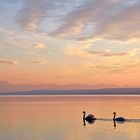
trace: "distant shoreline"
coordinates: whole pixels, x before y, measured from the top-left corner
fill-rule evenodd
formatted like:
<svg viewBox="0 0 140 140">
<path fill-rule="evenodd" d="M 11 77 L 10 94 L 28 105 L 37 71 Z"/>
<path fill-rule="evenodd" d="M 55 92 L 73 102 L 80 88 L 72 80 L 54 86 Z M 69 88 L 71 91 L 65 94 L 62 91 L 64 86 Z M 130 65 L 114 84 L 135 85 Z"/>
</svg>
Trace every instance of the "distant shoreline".
<svg viewBox="0 0 140 140">
<path fill-rule="evenodd" d="M 140 95 L 140 88 L 113 88 L 109 89 L 91 89 L 79 90 L 81 89 L 77 90 L 36 90 L 28 91 L 12 92 L 0 92 L 0 96 L 4 95 L 8 95 L 6 96 L 11 95 L 40 95 L 38 96 L 43 95 L 128 95 L 126 96 L 131 95 Z"/>
<path fill-rule="evenodd" d="M 67 95 L 61 95 L 63 94 L 59 95 L 0 95 L 0 99 L 2 97 L 42 97 L 40 96 L 45 97 L 140 97 L 140 93 L 139 95 L 134 95 L 136 94 L 132 95 L 134 94 L 128 95 L 112 95 L 114 94 L 106 95 L 101 94 L 103 95 L 100 94 L 100 95 L 95 94 L 97 95 L 79 95 L 81 94 L 77 95 L 69 95 L 71 94 Z"/>
</svg>

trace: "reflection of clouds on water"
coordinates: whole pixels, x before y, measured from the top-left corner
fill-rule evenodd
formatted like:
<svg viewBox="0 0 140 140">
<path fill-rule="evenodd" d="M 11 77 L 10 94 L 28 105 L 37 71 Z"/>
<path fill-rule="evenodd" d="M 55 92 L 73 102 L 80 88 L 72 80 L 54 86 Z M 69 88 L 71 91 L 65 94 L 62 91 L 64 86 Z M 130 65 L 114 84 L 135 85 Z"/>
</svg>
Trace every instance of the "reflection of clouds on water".
<svg viewBox="0 0 140 140">
<path fill-rule="evenodd" d="M 136 109 L 140 109 L 140 106 L 133 106 L 132 108 Z"/>
<path fill-rule="evenodd" d="M 81 103 L 76 97 L 73 103 L 71 101 L 74 97 L 69 99 L 69 97 L 65 98 L 61 97 L 49 97 L 51 98 L 43 97 L 35 97 L 38 99 L 34 102 L 33 101 L 23 102 L 0 102 L 0 135 L 1 139 L 6 140 L 26 140 L 24 139 L 31 140 L 140 140 L 140 108 L 134 108 L 140 106 L 140 102 L 134 100 L 130 102 L 130 100 L 124 101 L 116 100 L 114 104 L 114 100 L 108 100 L 108 99 L 104 101 L 102 97 L 94 99 L 93 97 L 86 97 L 91 99 L 90 103 L 86 98 L 84 103 L 83 97 Z M 94 114 L 96 114 L 97 118 L 93 124 L 86 122 L 86 126 L 83 126 L 83 121 L 81 112 L 83 109 Z M 123 116 L 128 120 L 122 124 L 116 123 L 116 128 L 114 129 L 113 119 L 112 113 L 114 110 L 118 112 L 119 116 Z M 13 122 L 14 124 L 16 119 L 16 127 L 13 127 Z"/>
<path fill-rule="evenodd" d="M 101 118 L 103 119 L 97 119 L 97 123 L 96 123 L 97 125 L 93 128 L 98 127 L 100 128 L 97 128 L 97 132 L 94 128 L 95 131 L 93 135 L 92 134 L 92 139 L 100 140 L 100 139 L 104 138 L 106 140 L 129 140 L 127 139 L 132 140 L 138 140 L 140 137 L 139 128 L 140 130 L 140 119 L 129 119 L 125 122 L 121 123 L 116 121 L 112 121 L 111 119 L 105 119 Z M 112 128 L 110 124 L 114 124 L 113 125 L 115 129 Z M 109 129 L 109 127 L 111 128 L 113 129 Z M 98 129 L 101 128 L 103 129 Z"/>
<path fill-rule="evenodd" d="M 140 136 L 139 132 L 140 126 L 140 124 L 136 123 L 132 125 L 131 123 L 127 123 L 127 122 L 123 125 L 123 129 L 118 128 L 120 129 L 116 129 L 120 132 L 121 130 L 124 134 L 125 135 L 129 136 L 128 137 L 128 139 L 129 139 L 133 140 L 131 139 L 138 140 Z"/>
</svg>

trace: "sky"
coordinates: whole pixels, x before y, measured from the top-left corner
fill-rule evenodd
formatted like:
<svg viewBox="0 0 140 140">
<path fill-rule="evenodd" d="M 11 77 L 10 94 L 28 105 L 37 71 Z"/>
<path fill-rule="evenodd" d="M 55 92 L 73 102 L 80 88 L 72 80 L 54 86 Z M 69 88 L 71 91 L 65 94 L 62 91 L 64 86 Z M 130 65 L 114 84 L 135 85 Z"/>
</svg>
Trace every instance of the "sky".
<svg viewBox="0 0 140 140">
<path fill-rule="evenodd" d="M 54 84 L 65 85 L 69 84 L 74 85 L 95 85 L 101 87 L 126 87 L 140 87 L 140 18 L 140 0 L 0 0 L 0 81 L 7 81 L 12 84 L 16 85 L 21 84 Z"/>
</svg>

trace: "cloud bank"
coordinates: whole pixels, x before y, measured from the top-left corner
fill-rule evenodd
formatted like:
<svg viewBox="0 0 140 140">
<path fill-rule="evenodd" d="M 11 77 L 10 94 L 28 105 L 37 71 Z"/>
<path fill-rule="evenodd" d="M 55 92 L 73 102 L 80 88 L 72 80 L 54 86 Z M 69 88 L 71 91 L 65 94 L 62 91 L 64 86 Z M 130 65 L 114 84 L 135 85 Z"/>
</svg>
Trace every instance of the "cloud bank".
<svg viewBox="0 0 140 140">
<path fill-rule="evenodd" d="M 76 34 L 77 32 L 77 39 L 80 40 L 90 39 L 101 38 L 108 39 L 121 40 L 123 41 L 133 39 L 139 39 L 140 35 L 140 30 L 139 32 L 140 26 L 140 15 L 136 13 L 140 13 L 140 1 L 138 0 L 132 0 L 134 1 L 128 0 L 123 0 L 125 1 L 117 0 L 87 0 L 87 1 L 83 7 L 76 9 L 68 14 L 64 19 L 64 24 L 60 26 L 57 30 L 51 33 L 56 36 L 68 36 L 72 34 Z"/>
<path fill-rule="evenodd" d="M 39 27 L 41 23 L 46 23 L 46 33 L 51 26 L 52 31 L 48 34 L 52 36 L 63 37 L 68 37 L 72 36 L 76 38 L 74 39 L 81 40 L 94 39 L 98 38 L 118 40 L 124 41 L 134 39 L 139 39 L 140 35 L 140 13 L 140 1 L 138 0 L 81 0 L 74 0 L 70 1 L 66 0 L 33 0 L 35 1 L 29 0 L 22 0 L 23 6 L 19 11 L 17 15 L 17 20 L 20 26 L 24 29 L 31 31 L 36 31 Z"/>
</svg>

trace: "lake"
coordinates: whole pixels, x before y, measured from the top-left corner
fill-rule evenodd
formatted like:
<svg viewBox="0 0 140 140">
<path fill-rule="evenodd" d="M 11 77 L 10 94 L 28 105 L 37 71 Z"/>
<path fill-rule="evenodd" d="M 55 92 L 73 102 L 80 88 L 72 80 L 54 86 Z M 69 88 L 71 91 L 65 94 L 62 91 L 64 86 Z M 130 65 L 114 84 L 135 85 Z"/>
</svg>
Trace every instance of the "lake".
<svg viewBox="0 0 140 140">
<path fill-rule="evenodd" d="M 139 140 L 140 138 L 140 96 L 0 96 L 0 140 Z M 87 123 L 84 125 L 82 117 L 83 117 L 83 111 L 85 111 L 89 114 L 94 114 L 97 119 L 92 124 Z M 124 123 L 118 123 L 114 124 L 112 120 L 114 110 L 117 114 L 117 116 L 123 116 L 129 120 Z"/>
</svg>

